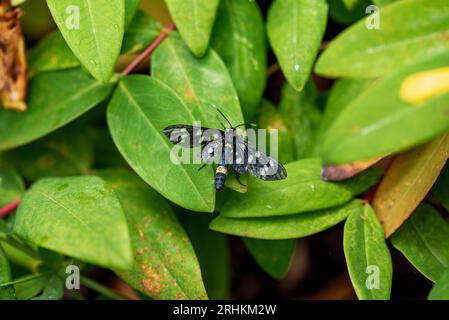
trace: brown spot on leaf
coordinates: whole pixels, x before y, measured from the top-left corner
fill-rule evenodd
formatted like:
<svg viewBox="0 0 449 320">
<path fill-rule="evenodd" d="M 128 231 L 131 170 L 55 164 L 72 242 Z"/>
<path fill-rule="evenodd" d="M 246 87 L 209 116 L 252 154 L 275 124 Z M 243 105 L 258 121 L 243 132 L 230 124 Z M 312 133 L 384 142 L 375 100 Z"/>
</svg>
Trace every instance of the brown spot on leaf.
<svg viewBox="0 0 449 320">
<path fill-rule="evenodd" d="M 27 66 L 25 52 L 25 45 L 20 25 L 20 20 L 21 12 L 19 8 L 12 8 L 9 0 L 0 3 L 0 104 L 6 108 L 23 111 L 27 108 L 25 102 L 27 83 Z"/>
<path fill-rule="evenodd" d="M 192 89 L 188 89 L 190 90 L 186 91 L 184 96 L 186 100 L 193 100 L 194 98 L 193 92 Z"/>
<path fill-rule="evenodd" d="M 157 296 L 159 295 L 161 290 L 160 275 L 150 267 L 143 264 L 141 266 L 141 271 L 143 272 L 143 276 L 141 282 L 144 291 L 150 293 L 152 297 L 153 296 Z"/>
</svg>

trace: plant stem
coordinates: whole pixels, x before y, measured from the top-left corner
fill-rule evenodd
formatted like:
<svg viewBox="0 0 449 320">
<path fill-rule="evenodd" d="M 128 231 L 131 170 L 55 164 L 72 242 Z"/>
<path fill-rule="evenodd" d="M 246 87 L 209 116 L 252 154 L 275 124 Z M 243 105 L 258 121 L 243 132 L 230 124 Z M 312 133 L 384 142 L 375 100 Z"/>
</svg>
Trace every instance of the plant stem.
<svg viewBox="0 0 449 320">
<path fill-rule="evenodd" d="M 122 75 L 129 75 L 144 59 L 152 53 L 163 40 L 167 37 L 169 32 L 173 31 L 175 29 L 175 25 L 174 24 L 170 24 L 165 27 L 165 29 L 151 45 L 143 52 L 132 61 L 125 69 L 122 73 Z"/>
<path fill-rule="evenodd" d="M 8 204 L 3 207 L 0 208 L 0 218 L 4 217 L 13 212 L 18 206 L 20 202 L 20 199 L 17 199 L 12 202 Z"/>
<path fill-rule="evenodd" d="M 81 275 L 80 279 L 80 283 L 86 287 L 99 293 L 109 298 L 116 300 L 126 300 L 126 298 L 117 293 L 111 289 L 89 278 L 82 275 Z"/>
<path fill-rule="evenodd" d="M 9 235 L 4 233 L 0 231 L 0 240 L 1 240 L 5 242 L 19 250 L 33 258 L 40 260 L 42 260 L 41 259 L 37 253 L 33 249 L 22 243 L 18 241 Z"/>
<path fill-rule="evenodd" d="M 46 273 L 33 274 L 25 276 L 22 277 L 12 281 L 4 283 L 0 283 L 0 288 L 4 287 L 18 284 L 31 281 L 48 275 L 52 272 L 44 272 Z"/>
</svg>

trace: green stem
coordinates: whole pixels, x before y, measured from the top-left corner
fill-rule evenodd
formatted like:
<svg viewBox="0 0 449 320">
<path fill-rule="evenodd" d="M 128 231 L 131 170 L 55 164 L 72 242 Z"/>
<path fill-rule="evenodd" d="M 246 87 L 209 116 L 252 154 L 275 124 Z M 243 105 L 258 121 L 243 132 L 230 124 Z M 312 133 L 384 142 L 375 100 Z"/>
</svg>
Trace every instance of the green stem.
<svg viewBox="0 0 449 320">
<path fill-rule="evenodd" d="M 89 278 L 82 275 L 81 274 L 80 280 L 81 284 L 88 288 L 97 292 L 109 298 L 116 300 L 126 300 L 126 298 L 117 293 L 111 289 Z"/>
<path fill-rule="evenodd" d="M 3 287 L 9 286 L 26 282 L 42 277 L 46 276 L 52 272 L 45 272 L 47 273 L 34 274 L 22 277 L 12 281 L 0 284 L 0 288 Z"/>
<path fill-rule="evenodd" d="M 33 249 L 22 243 L 13 238 L 12 236 L 4 233 L 0 231 L 0 240 L 1 240 L 5 242 L 19 250 L 36 259 L 41 260 L 38 254 Z"/>
</svg>

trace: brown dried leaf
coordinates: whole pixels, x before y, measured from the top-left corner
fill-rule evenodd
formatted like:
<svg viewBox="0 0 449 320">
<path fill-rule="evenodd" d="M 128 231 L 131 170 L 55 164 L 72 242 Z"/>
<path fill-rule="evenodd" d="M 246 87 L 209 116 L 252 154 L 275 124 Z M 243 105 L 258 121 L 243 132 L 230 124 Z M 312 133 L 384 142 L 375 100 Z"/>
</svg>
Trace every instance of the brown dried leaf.
<svg viewBox="0 0 449 320">
<path fill-rule="evenodd" d="M 348 179 L 354 176 L 370 167 L 375 164 L 383 158 L 376 158 L 370 160 L 353 162 L 353 163 L 338 165 L 325 165 L 322 170 L 321 177 L 323 180 L 334 181 L 340 181 Z"/>
<path fill-rule="evenodd" d="M 378 189 L 374 198 L 373 207 L 377 215 L 383 226 L 386 236 L 389 237 L 410 215 L 424 198 L 431 188 L 447 160 L 449 153 L 449 133 L 428 143 L 397 156 L 393 161 Z"/>
<path fill-rule="evenodd" d="M 27 79 L 27 66 L 25 52 L 25 45 L 20 25 L 20 20 L 21 12 L 19 8 L 12 9 L 9 1 L 0 2 L 0 104 L 7 109 L 12 109 L 22 111 L 26 109 L 25 99 L 26 95 Z"/>
</svg>

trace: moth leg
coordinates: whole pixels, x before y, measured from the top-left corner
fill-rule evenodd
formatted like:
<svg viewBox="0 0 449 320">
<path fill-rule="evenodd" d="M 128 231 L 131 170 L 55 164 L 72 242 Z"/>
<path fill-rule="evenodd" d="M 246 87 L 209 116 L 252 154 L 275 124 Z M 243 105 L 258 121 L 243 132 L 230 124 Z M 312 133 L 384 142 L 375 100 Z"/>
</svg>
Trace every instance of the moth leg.
<svg viewBox="0 0 449 320">
<path fill-rule="evenodd" d="M 200 171 L 208 164 L 204 164 L 197 170 Z"/>
<path fill-rule="evenodd" d="M 247 187 L 247 185 L 243 184 L 240 179 L 240 175 L 241 176 L 238 172 L 235 172 L 236 176 L 236 178 L 237 180 L 240 185 L 240 186 L 245 187 Z"/>
</svg>

